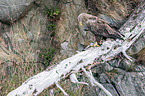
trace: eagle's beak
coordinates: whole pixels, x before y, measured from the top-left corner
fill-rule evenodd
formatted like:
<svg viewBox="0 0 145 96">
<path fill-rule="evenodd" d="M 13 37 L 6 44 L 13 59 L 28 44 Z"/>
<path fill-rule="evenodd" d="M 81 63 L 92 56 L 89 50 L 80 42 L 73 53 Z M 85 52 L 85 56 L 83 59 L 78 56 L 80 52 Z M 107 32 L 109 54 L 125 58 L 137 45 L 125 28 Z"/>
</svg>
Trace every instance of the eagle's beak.
<svg viewBox="0 0 145 96">
<path fill-rule="evenodd" d="M 82 22 L 79 22 L 80 26 L 83 26 Z"/>
</svg>

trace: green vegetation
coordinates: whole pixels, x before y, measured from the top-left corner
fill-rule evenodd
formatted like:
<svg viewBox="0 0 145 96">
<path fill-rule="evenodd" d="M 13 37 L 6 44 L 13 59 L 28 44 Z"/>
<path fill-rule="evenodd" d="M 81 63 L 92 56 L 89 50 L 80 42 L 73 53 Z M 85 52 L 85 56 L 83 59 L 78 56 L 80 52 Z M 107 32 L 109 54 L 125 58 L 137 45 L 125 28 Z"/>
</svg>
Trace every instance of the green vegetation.
<svg viewBox="0 0 145 96">
<path fill-rule="evenodd" d="M 60 12 L 56 7 L 56 9 L 52 8 L 50 9 L 45 6 L 46 10 L 45 13 L 46 11 L 45 15 L 46 13 L 49 18 L 54 18 L 58 16 Z"/>
<path fill-rule="evenodd" d="M 50 24 L 47 26 L 49 31 L 53 31 L 55 29 L 55 25 L 54 24 Z"/>
<path fill-rule="evenodd" d="M 50 8 L 47 8 L 46 4 L 45 7 L 45 14 L 47 14 L 48 20 L 48 24 L 49 22 L 48 26 L 47 26 L 49 31 L 51 31 L 55 29 L 55 23 L 58 19 L 59 21 L 59 18 L 60 10 L 56 8 L 53 8 L 53 7 L 49 9 Z"/>
<path fill-rule="evenodd" d="M 49 8 L 45 5 L 44 4 L 45 8 L 44 14 L 46 14 L 48 19 L 48 23 L 47 27 L 50 32 L 50 37 L 54 37 L 55 35 L 55 30 L 54 32 L 56 25 L 56 21 L 60 19 L 59 18 L 60 11 L 59 8 L 58 10 L 56 6 L 55 8 L 53 7 Z M 52 60 L 54 56 L 55 50 L 54 48 L 46 48 L 48 49 L 42 48 L 44 49 L 40 49 L 39 58 L 40 60 L 39 61 L 43 64 L 45 68 L 49 66 L 51 61 Z"/>
<path fill-rule="evenodd" d="M 40 60 L 44 66 L 45 67 L 49 66 L 51 61 L 53 58 L 55 53 L 55 49 L 53 48 L 49 48 L 45 49 L 41 49 L 39 55 Z"/>
</svg>

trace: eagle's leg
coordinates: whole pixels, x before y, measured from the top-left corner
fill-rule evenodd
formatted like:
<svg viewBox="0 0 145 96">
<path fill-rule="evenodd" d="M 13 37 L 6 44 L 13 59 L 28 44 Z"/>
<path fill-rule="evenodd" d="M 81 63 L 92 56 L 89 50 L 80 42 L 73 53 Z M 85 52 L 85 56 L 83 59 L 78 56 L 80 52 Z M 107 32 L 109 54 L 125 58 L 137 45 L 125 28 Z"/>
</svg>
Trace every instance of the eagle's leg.
<svg viewBox="0 0 145 96">
<path fill-rule="evenodd" d="M 101 36 L 94 36 L 96 37 L 96 41 L 98 41 L 94 44 L 97 46 L 99 46 L 101 43 L 101 41 L 103 37 Z"/>
<path fill-rule="evenodd" d="M 92 46 L 96 46 L 99 47 L 98 43 L 96 42 L 92 44 L 94 45 Z"/>
<path fill-rule="evenodd" d="M 93 42 L 86 47 L 85 49 L 89 48 L 90 47 L 96 47 L 97 46 L 98 48 L 101 43 L 101 39 L 104 37 L 100 36 L 95 36 L 96 38 L 96 42 Z"/>
</svg>

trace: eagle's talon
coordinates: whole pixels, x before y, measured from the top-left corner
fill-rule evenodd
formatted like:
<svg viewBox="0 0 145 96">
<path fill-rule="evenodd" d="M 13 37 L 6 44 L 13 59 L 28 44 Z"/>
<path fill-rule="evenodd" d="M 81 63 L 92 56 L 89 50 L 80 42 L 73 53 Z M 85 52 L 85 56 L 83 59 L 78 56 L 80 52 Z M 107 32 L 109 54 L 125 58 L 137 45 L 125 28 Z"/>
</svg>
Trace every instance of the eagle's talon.
<svg viewBox="0 0 145 96">
<path fill-rule="evenodd" d="M 98 45 L 102 45 L 101 41 L 100 43 L 99 41 Z"/>
<path fill-rule="evenodd" d="M 99 47 L 98 43 L 96 42 L 94 43 L 93 44 L 94 47 Z"/>
<path fill-rule="evenodd" d="M 100 46 L 97 42 L 93 42 L 89 44 L 86 48 L 86 49 L 90 47 L 99 47 Z"/>
</svg>

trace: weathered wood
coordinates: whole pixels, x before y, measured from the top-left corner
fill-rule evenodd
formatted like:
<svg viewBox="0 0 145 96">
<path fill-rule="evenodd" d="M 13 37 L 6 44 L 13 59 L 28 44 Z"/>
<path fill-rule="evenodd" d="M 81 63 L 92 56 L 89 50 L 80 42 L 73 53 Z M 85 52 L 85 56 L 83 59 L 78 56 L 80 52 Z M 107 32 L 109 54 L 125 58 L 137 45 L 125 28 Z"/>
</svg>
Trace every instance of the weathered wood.
<svg viewBox="0 0 145 96">
<path fill-rule="evenodd" d="M 18 95 L 19 96 L 28 95 L 26 96 L 33 95 L 37 95 L 39 94 L 45 89 L 53 84 L 55 84 L 59 81 L 60 81 L 62 76 L 65 76 L 72 71 L 75 73 L 77 73 L 80 69 L 81 68 L 85 66 L 88 66 L 88 64 L 92 64 L 95 59 L 100 58 L 104 62 L 114 58 L 116 56 L 120 53 L 122 52 L 127 59 L 132 61 L 132 58 L 126 54 L 126 51 L 136 42 L 143 32 L 145 32 L 145 4 L 142 4 L 135 12 L 129 19 L 122 27 L 119 31 L 125 35 L 125 40 L 118 40 L 114 41 L 112 40 L 108 40 L 103 43 L 101 47 L 89 48 L 88 50 L 81 52 L 77 53 L 77 54 L 62 61 L 57 65 L 48 71 L 46 70 L 30 78 L 26 81 L 20 86 L 16 89 L 12 91 L 7 95 L 9 96 L 13 96 Z"/>
</svg>

